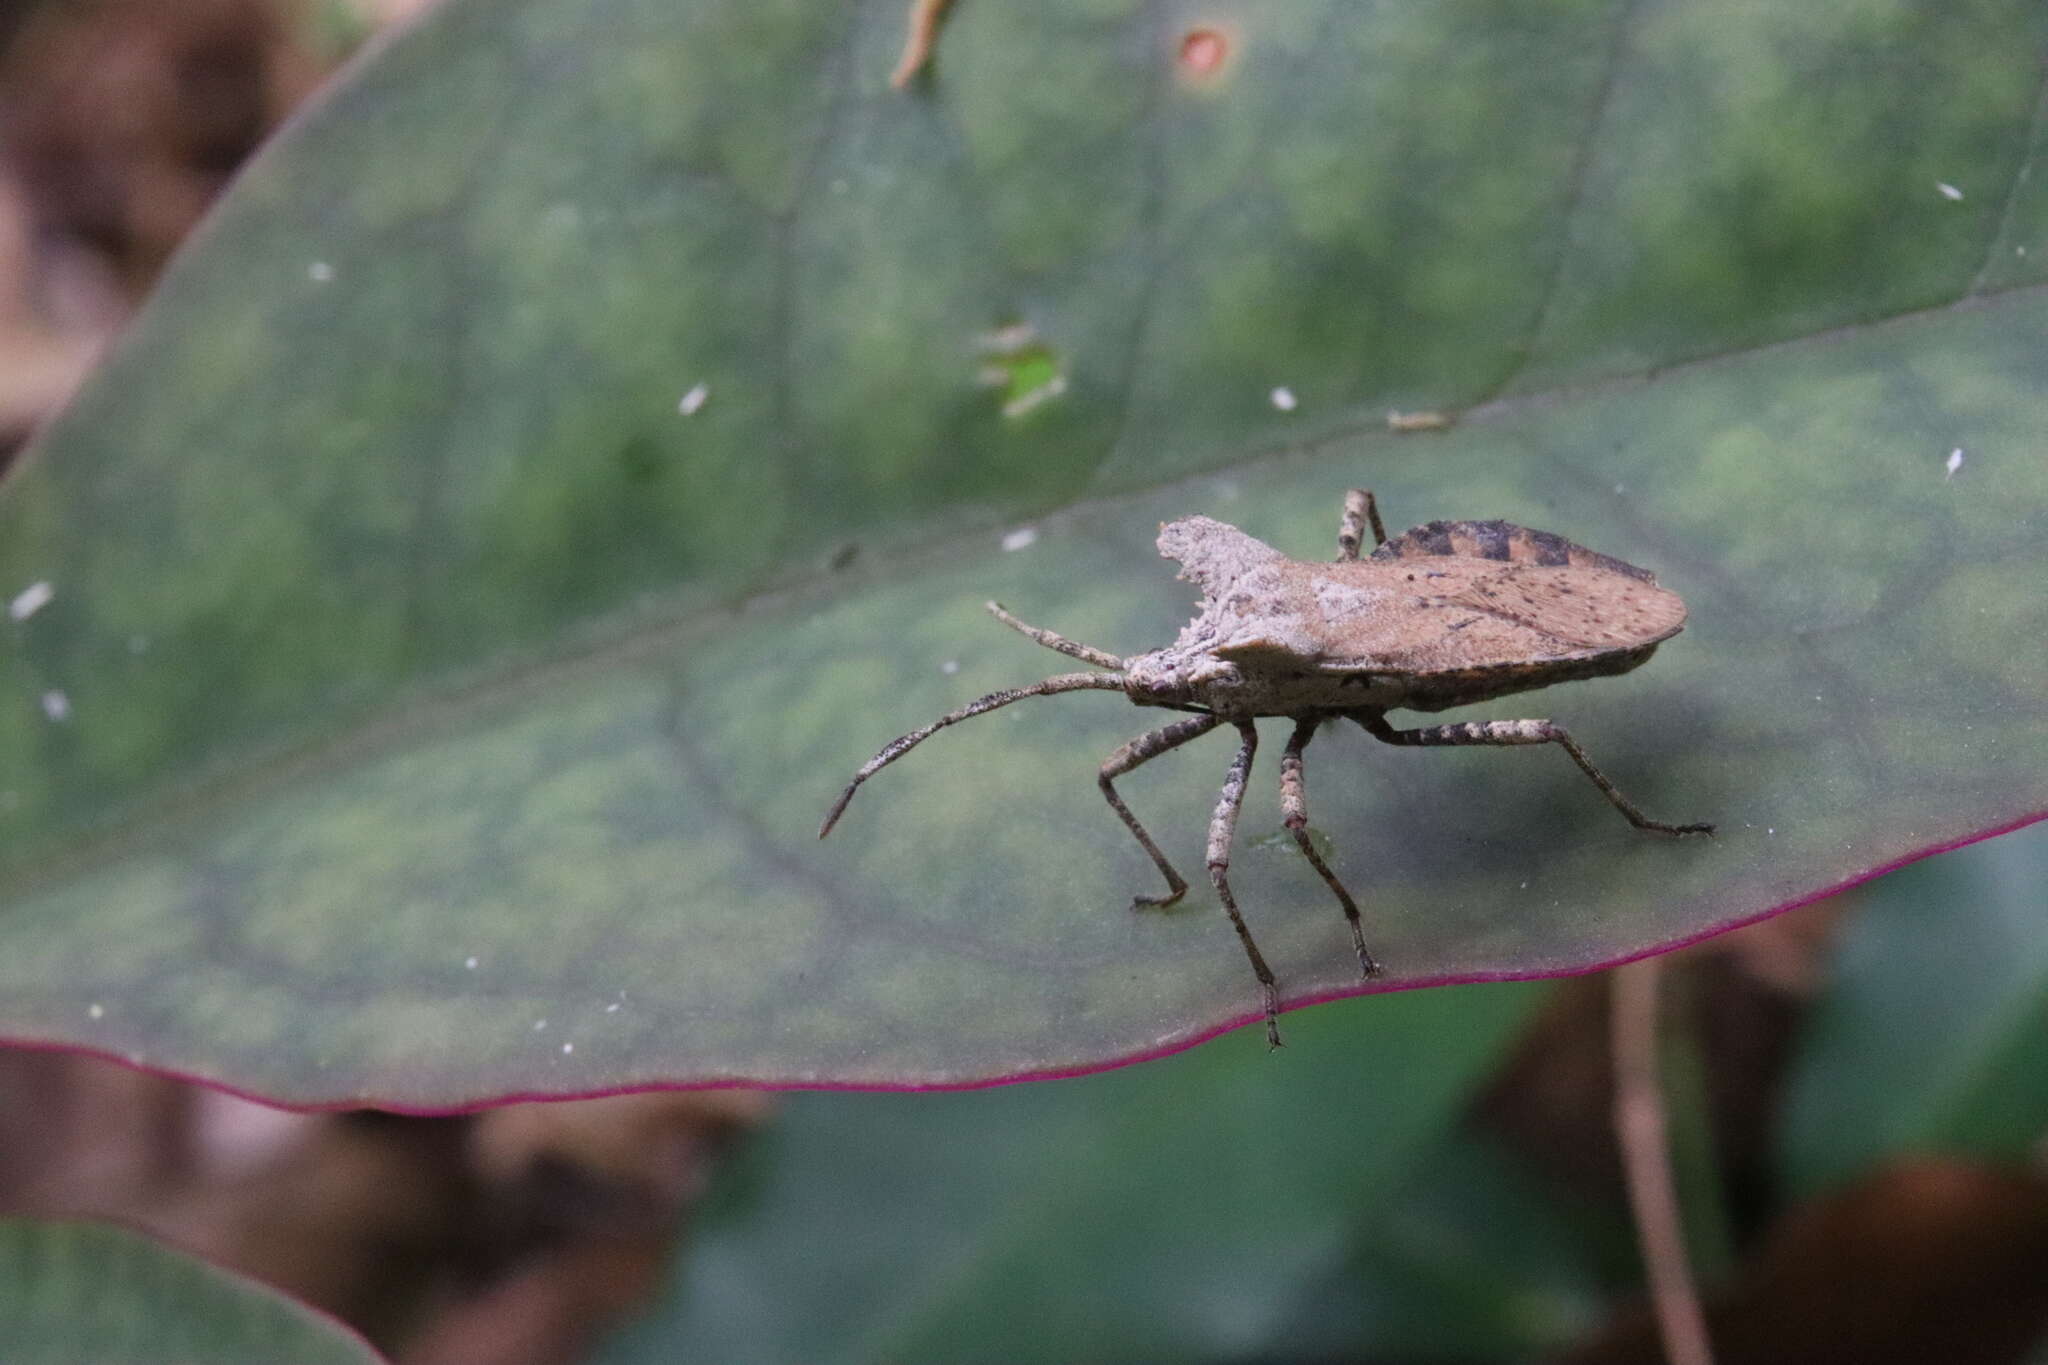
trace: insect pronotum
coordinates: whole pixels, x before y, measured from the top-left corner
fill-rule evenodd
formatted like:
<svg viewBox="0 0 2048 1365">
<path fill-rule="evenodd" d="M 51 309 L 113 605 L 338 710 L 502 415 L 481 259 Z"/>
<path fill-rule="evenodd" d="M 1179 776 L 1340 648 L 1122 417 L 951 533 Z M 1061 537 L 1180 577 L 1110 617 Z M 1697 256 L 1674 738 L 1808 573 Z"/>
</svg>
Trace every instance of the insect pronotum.
<svg viewBox="0 0 2048 1365">
<path fill-rule="evenodd" d="M 1118 748 L 1098 769 L 1102 795 L 1166 880 L 1165 895 L 1134 897 L 1134 906 L 1169 906 L 1181 898 L 1189 886 L 1117 793 L 1115 780 L 1153 758 L 1228 723 L 1241 740 L 1210 823 L 1205 866 L 1260 986 L 1270 1044 L 1280 1046 L 1278 984 L 1240 911 L 1228 877 L 1232 840 L 1257 744 L 1255 718 L 1278 716 L 1296 722 L 1280 761 L 1280 799 L 1285 827 L 1344 910 L 1361 973 L 1369 979 L 1384 970 L 1366 945 L 1359 906 L 1308 838 L 1303 752 L 1322 724 L 1349 719 L 1382 743 L 1405 746 L 1557 744 L 1635 828 L 1676 835 L 1712 833 L 1712 824 L 1670 824 L 1648 818 L 1620 792 L 1565 730 L 1546 719 L 1497 720 L 1395 730 L 1385 719 L 1391 709 L 1440 710 L 1570 681 L 1629 672 L 1682 629 L 1687 609 L 1647 571 L 1549 534 L 1501 521 L 1430 522 L 1389 540 L 1370 491 L 1347 492 L 1334 563 L 1295 561 L 1236 528 L 1199 515 L 1163 524 L 1156 544 L 1204 593 L 1198 613 L 1170 646 L 1125 659 L 1018 620 L 993 601 L 987 607 L 1000 621 L 1038 643 L 1101 671 L 1067 673 L 981 697 L 890 743 L 859 769 L 824 818 L 819 837 L 829 834 L 864 781 L 941 729 L 1025 698 L 1086 689 L 1122 691 L 1133 703 L 1189 714 Z M 1367 529 L 1377 548 L 1359 558 Z"/>
</svg>

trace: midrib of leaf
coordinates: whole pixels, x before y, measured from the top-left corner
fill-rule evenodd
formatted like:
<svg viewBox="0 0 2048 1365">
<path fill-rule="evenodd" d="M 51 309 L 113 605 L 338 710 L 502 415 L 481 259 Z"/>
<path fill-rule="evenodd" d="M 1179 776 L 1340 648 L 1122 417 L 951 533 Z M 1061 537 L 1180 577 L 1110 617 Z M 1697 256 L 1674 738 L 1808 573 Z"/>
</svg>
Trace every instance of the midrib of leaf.
<svg viewBox="0 0 2048 1365">
<path fill-rule="evenodd" d="M 1574 152 L 1569 179 L 1560 203 L 1557 245 L 1521 342 L 1510 350 L 1511 364 L 1498 380 L 1486 390 L 1482 406 L 1512 391 L 1515 381 L 1526 371 L 1551 321 L 1556 295 L 1569 263 L 1573 239 L 1573 227 L 1581 214 L 1589 169 L 1602 131 L 1607 126 L 1614 93 L 1643 0 L 1626 0 L 1620 12 L 1610 20 L 1614 29 L 1596 95 Z"/>
<path fill-rule="evenodd" d="M 1982 261 L 1963 297 L 1977 296 L 1997 259 L 1997 252 L 2004 241 L 2017 207 L 2020 190 L 2025 180 L 2023 172 L 2036 159 L 2035 154 L 2048 130 L 2048 65 L 2044 65 L 2038 82 L 2036 98 L 2027 133 L 2008 179 L 2001 209 L 1994 229 L 1985 247 Z"/>
</svg>

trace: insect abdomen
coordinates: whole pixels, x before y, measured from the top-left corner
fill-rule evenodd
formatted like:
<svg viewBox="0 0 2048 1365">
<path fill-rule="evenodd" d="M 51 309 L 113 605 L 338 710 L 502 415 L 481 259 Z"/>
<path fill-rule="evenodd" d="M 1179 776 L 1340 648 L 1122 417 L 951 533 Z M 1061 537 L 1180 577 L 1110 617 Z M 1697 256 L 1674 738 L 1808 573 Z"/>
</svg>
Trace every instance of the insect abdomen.
<svg viewBox="0 0 2048 1365">
<path fill-rule="evenodd" d="M 1656 643 L 1636 648 L 1609 652 L 1579 659 L 1492 665 L 1413 676 L 1405 681 L 1402 699 L 1392 705 L 1414 710 L 1435 711 L 1539 689 L 1566 682 L 1626 673 L 1644 664 L 1658 648 Z"/>
<path fill-rule="evenodd" d="M 1535 530 L 1499 520 L 1479 521 L 1433 521 L 1410 530 L 1378 547 L 1369 558 L 1380 561 L 1437 556 L 1455 556 L 1551 566 L 1570 566 L 1604 570 L 1654 584 L 1655 578 L 1651 572 L 1579 545 L 1553 533 Z"/>
</svg>

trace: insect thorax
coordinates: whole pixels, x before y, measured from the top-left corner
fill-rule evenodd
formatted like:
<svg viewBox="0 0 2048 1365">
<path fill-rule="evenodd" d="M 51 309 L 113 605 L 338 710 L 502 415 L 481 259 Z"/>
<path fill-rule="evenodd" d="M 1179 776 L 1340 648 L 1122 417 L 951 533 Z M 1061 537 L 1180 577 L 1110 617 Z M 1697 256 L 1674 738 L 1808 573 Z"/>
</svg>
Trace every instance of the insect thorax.
<svg viewBox="0 0 2048 1365">
<path fill-rule="evenodd" d="M 1126 660 L 1126 692 L 1139 705 L 1197 706 L 1228 717 L 1291 715 L 1327 710 L 1380 709 L 1402 705 L 1414 680 L 1403 675 L 1362 672 L 1341 675 L 1305 670 L 1282 663 L 1234 662 L 1203 650 L 1172 646 Z"/>
</svg>

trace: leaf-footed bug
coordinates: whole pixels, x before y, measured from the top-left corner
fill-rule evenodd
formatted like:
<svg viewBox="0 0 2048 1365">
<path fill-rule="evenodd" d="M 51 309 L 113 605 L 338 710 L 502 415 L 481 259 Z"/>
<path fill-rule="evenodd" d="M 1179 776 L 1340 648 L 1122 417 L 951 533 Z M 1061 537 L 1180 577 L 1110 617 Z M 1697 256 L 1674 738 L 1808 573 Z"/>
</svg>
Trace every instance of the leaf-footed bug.
<svg viewBox="0 0 2048 1365">
<path fill-rule="evenodd" d="M 1191 713 L 1185 718 L 1122 745 L 1098 769 L 1101 793 L 1166 879 L 1166 895 L 1135 897 L 1134 907 L 1172 905 L 1189 886 L 1116 792 L 1115 778 L 1228 722 L 1241 737 L 1208 830 L 1207 872 L 1260 984 L 1269 1043 L 1280 1046 L 1278 985 L 1236 904 L 1227 874 L 1234 831 L 1257 744 L 1256 717 L 1285 717 L 1296 722 L 1279 764 L 1284 826 L 1343 908 L 1363 976 L 1383 971 L 1366 945 L 1358 906 L 1308 838 L 1302 752 L 1323 722 L 1350 719 L 1381 742 L 1402 746 L 1557 744 L 1634 827 L 1676 835 L 1712 833 L 1712 824 L 1673 825 L 1648 818 L 1616 788 L 1563 728 L 1543 719 L 1471 722 L 1398 730 L 1384 719 L 1392 709 L 1439 710 L 1575 680 L 1626 673 L 1644 663 L 1686 620 L 1684 603 L 1646 571 L 1547 533 L 1500 521 L 1433 521 L 1389 540 L 1371 492 L 1354 489 L 1346 495 L 1334 563 L 1294 561 L 1235 527 L 1198 515 L 1163 524 L 1156 544 L 1204 593 L 1198 612 L 1172 645 L 1125 659 L 1021 622 L 995 603 L 986 604 L 997 619 L 1038 643 L 1104 671 L 1061 674 L 1028 686 L 990 693 L 890 743 L 859 769 L 824 818 L 819 837 L 828 835 L 863 782 L 941 729 L 1025 698 L 1086 689 L 1123 691 L 1134 704 Z M 1377 548 L 1362 560 L 1359 545 L 1368 526 Z"/>
</svg>

